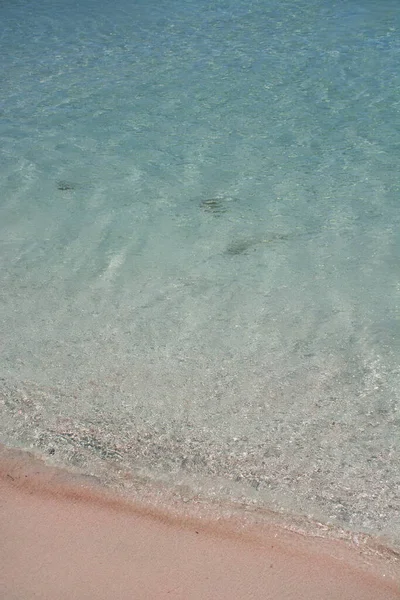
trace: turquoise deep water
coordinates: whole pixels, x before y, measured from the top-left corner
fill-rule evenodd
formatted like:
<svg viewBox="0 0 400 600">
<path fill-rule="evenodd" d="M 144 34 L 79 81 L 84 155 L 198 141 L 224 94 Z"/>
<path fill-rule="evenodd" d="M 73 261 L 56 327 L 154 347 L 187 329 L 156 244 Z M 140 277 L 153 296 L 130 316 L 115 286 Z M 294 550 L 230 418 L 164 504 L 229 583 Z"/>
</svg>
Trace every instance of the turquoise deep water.
<svg viewBox="0 0 400 600">
<path fill-rule="evenodd" d="M 400 226 L 400 13 L 397 0 L 343 0 L 161 0 L 100 2 L 6 1 L 0 7 L 0 241 L 1 439 L 10 444 L 33 448 L 62 462 L 96 473 L 119 468 L 188 489 L 243 499 L 280 510 L 303 514 L 349 529 L 389 535 L 400 542 Z"/>
</svg>

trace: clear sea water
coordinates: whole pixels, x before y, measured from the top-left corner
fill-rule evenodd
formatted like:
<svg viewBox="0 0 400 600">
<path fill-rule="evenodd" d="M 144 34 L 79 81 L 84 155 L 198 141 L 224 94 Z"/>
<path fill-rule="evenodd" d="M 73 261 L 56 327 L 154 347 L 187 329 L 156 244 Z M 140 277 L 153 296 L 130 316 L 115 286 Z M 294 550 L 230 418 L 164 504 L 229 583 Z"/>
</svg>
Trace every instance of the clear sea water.
<svg viewBox="0 0 400 600">
<path fill-rule="evenodd" d="M 349 529 L 394 535 L 400 542 L 400 111 L 400 10 L 395 0 L 176 0 L 3 1 L 0 8 L 0 240 L 1 437 L 7 443 L 28 446 L 93 472 L 112 462 L 147 476 L 242 498 L 276 509 L 305 514 Z"/>
</svg>

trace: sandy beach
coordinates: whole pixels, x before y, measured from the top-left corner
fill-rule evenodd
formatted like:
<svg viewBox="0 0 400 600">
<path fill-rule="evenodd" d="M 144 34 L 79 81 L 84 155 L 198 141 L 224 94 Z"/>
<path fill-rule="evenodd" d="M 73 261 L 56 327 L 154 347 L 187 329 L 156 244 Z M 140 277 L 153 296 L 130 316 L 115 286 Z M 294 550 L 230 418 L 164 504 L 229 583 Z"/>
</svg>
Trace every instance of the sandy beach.
<svg viewBox="0 0 400 600">
<path fill-rule="evenodd" d="M 3 600 L 69 600 L 76 598 L 82 600 L 208 599 L 219 600 L 251 599 L 298 600 L 392 600 L 400 598 L 400 567 L 395 555 L 362 557 L 356 549 L 338 541 L 317 539 L 297 534 L 272 525 L 256 529 L 238 529 L 237 524 L 185 517 L 130 502 L 80 477 L 46 465 L 32 455 L 2 447 L 0 454 L 0 595 Z"/>
</svg>

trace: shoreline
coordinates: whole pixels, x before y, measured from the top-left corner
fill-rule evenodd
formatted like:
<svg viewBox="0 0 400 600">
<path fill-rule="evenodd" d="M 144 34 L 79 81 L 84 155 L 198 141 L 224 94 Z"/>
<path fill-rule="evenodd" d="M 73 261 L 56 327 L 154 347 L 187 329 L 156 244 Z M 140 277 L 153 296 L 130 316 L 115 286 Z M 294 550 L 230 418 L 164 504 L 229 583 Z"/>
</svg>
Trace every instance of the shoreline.
<svg viewBox="0 0 400 600">
<path fill-rule="evenodd" d="M 378 551 L 370 553 L 339 540 L 302 535 L 275 524 L 246 523 L 235 515 L 231 518 L 208 515 L 200 510 L 193 516 L 188 516 L 187 507 L 162 508 L 138 503 L 103 487 L 95 479 L 50 466 L 30 453 L 0 446 L 0 531 L 4 542 L 0 551 L 0 561 L 3 566 L 0 581 L 3 600 L 64 599 L 78 598 L 113 600 L 173 598 L 190 600 L 200 598 L 220 599 L 269 598 L 276 600 L 359 600 L 392 600 L 400 598 L 400 558 L 396 552 L 377 544 Z"/>
</svg>

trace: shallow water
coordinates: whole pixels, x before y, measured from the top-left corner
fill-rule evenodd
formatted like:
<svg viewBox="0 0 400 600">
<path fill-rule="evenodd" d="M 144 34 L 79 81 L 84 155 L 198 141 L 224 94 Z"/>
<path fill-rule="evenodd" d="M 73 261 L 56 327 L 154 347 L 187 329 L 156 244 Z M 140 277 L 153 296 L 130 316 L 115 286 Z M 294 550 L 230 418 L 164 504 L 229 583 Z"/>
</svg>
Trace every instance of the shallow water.
<svg viewBox="0 0 400 600">
<path fill-rule="evenodd" d="M 399 288 L 400 220 L 398 209 L 400 147 L 398 139 L 400 20 L 396 2 L 297 1 L 135 2 L 67 2 L 60 6 L 46 0 L 39 5 L 30 2 L 6 3 L 1 7 L 0 242 L 2 373 L 2 439 L 8 443 L 35 447 L 59 460 L 96 473 L 110 463 L 200 491 L 238 496 L 279 510 L 292 511 L 343 527 L 400 538 Z"/>
</svg>

